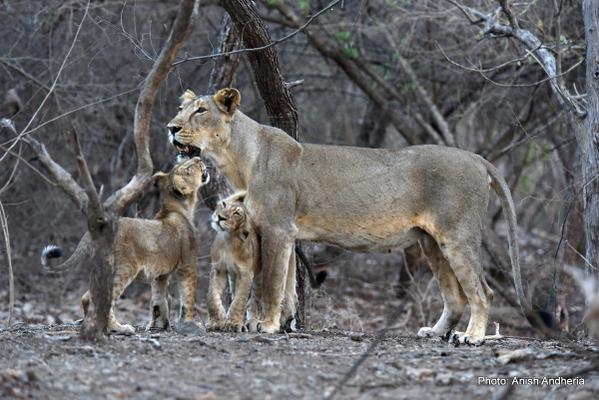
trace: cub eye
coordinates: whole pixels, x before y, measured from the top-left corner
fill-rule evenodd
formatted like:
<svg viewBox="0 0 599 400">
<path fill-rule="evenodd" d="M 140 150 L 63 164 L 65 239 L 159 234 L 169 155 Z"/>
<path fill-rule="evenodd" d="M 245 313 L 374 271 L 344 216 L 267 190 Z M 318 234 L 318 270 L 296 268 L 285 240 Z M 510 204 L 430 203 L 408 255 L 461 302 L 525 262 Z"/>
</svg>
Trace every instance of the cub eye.
<svg viewBox="0 0 599 400">
<path fill-rule="evenodd" d="M 178 108 L 179 111 L 183 110 L 183 108 L 184 107 L 180 106 Z"/>
<path fill-rule="evenodd" d="M 196 112 L 196 113 L 201 114 L 207 111 L 208 110 L 204 107 L 201 107 L 197 109 Z"/>
<path fill-rule="evenodd" d="M 233 214 L 234 216 L 239 217 L 242 215 L 237 211 L 236 210 Z"/>
</svg>

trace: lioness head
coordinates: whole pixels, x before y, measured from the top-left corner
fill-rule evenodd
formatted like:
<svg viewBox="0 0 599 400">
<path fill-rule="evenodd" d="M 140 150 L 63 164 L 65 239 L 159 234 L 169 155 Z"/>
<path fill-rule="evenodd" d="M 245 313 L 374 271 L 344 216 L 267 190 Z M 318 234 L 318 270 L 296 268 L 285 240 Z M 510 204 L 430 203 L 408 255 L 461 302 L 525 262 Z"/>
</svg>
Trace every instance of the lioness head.
<svg viewBox="0 0 599 400">
<path fill-rule="evenodd" d="M 194 157 L 184 162 L 175 165 L 169 173 L 157 172 L 154 176 L 155 181 L 160 185 L 161 189 L 178 197 L 186 197 L 196 193 L 198 189 L 209 181 L 209 177 L 206 166 L 199 157 Z"/>
<path fill-rule="evenodd" d="M 189 157 L 197 156 L 203 151 L 211 152 L 213 150 L 227 145 L 230 138 L 230 123 L 236 110 L 240 103 L 240 92 L 235 89 L 227 88 L 220 90 L 214 95 L 197 96 L 193 91 L 187 90 L 180 98 L 181 102 L 178 114 L 168 123 L 169 137 L 171 142 L 178 150 L 180 154 Z"/>
<path fill-rule="evenodd" d="M 240 232 L 247 236 L 247 228 L 249 220 L 247 210 L 243 202 L 244 201 L 246 192 L 242 191 L 243 192 L 238 192 L 218 203 L 212 216 L 211 227 L 218 232 L 225 231 L 231 233 L 241 230 L 245 230 L 246 232 Z"/>
</svg>

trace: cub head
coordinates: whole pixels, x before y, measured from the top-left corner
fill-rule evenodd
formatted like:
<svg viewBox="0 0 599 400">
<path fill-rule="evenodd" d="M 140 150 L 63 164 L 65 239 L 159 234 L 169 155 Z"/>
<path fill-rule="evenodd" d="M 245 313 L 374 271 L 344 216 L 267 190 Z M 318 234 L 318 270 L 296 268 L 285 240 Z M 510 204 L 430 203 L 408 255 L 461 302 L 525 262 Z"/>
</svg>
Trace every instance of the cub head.
<svg viewBox="0 0 599 400">
<path fill-rule="evenodd" d="M 221 232 L 225 231 L 231 233 L 238 233 L 245 239 L 249 234 L 249 216 L 246 208 L 243 202 L 245 198 L 246 192 L 242 191 L 243 192 L 238 192 L 218 203 L 212 216 L 211 223 L 212 228 L 217 232 Z"/>
<path fill-rule="evenodd" d="M 187 90 L 180 98 L 180 104 L 178 113 L 168 124 L 168 133 L 171 143 L 176 147 L 180 154 L 189 157 L 199 156 L 204 150 L 208 153 L 223 146 L 227 145 L 230 139 L 230 123 L 240 102 L 240 94 L 238 90 L 229 88 L 219 90 L 215 95 L 198 96 L 192 90 Z"/>
<path fill-rule="evenodd" d="M 177 197 L 187 197 L 195 194 L 200 187 L 209 181 L 209 177 L 206 166 L 199 157 L 194 157 L 190 159 L 174 166 L 170 173 L 158 172 L 153 177 L 163 191 L 173 194 Z"/>
</svg>

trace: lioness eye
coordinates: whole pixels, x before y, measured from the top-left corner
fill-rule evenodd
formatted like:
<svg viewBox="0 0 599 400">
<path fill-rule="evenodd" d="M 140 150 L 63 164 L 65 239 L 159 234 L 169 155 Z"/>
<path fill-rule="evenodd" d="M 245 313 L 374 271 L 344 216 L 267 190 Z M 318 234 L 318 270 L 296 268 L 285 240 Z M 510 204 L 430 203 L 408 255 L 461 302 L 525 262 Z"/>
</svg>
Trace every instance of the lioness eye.
<svg viewBox="0 0 599 400">
<path fill-rule="evenodd" d="M 201 107 L 197 109 L 196 112 L 196 113 L 200 113 L 200 114 L 205 112 L 208 110 L 204 107 Z"/>
<path fill-rule="evenodd" d="M 180 106 L 178 108 L 179 111 L 183 110 L 183 108 L 184 107 Z"/>
</svg>

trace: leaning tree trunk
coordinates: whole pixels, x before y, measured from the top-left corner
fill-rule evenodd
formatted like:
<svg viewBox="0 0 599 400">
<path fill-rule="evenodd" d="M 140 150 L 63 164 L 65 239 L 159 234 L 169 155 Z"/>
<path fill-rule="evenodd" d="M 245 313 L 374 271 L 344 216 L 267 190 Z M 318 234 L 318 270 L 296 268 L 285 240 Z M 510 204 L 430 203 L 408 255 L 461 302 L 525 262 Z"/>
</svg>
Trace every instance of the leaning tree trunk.
<svg viewBox="0 0 599 400">
<path fill-rule="evenodd" d="M 595 268 L 599 267 L 599 156 L 598 152 L 599 124 L 599 2 L 595 0 L 583 0 L 583 11 L 587 49 L 586 56 L 587 114 L 585 128 L 578 140 L 582 158 L 582 188 L 584 209 L 585 231 L 585 256 L 588 262 L 586 270 L 589 275 L 597 275 Z"/>
<path fill-rule="evenodd" d="M 298 115 L 290 92 L 282 76 L 277 55 L 274 46 L 263 50 L 248 52 L 247 55 L 253 70 L 257 86 L 264 103 L 272 125 L 281 129 L 297 140 L 299 131 Z M 251 48 L 261 47 L 271 43 L 270 36 L 266 27 L 258 13 L 254 2 L 250 0 L 223 0 L 223 6 L 230 16 L 234 23 L 238 32 L 242 32 L 242 38 L 245 48 Z M 299 267 L 302 263 L 296 258 L 297 289 L 298 297 L 298 307 L 297 324 L 302 327 L 304 320 L 305 298 L 305 269 Z M 300 245 L 296 241 L 296 246 Z"/>
<path fill-rule="evenodd" d="M 222 57 L 216 59 L 213 69 L 212 69 L 208 86 L 208 93 L 213 93 L 222 88 L 233 87 L 235 83 L 237 69 L 242 55 L 238 53 Z M 205 160 L 210 174 L 210 181 L 200 189 L 200 195 L 204 203 L 210 210 L 214 210 L 220 198 L 224 197 L 231 193 L 230 187 L 225 177 L 209 160 Z M 222 17 L 219 35 L 219 46 L 217 52 L 222 53 L 228 52 L 239 49 L 240 45 L 240 41 L 239 36 L 228 13 L 225 12 Z"/>
</svg>

